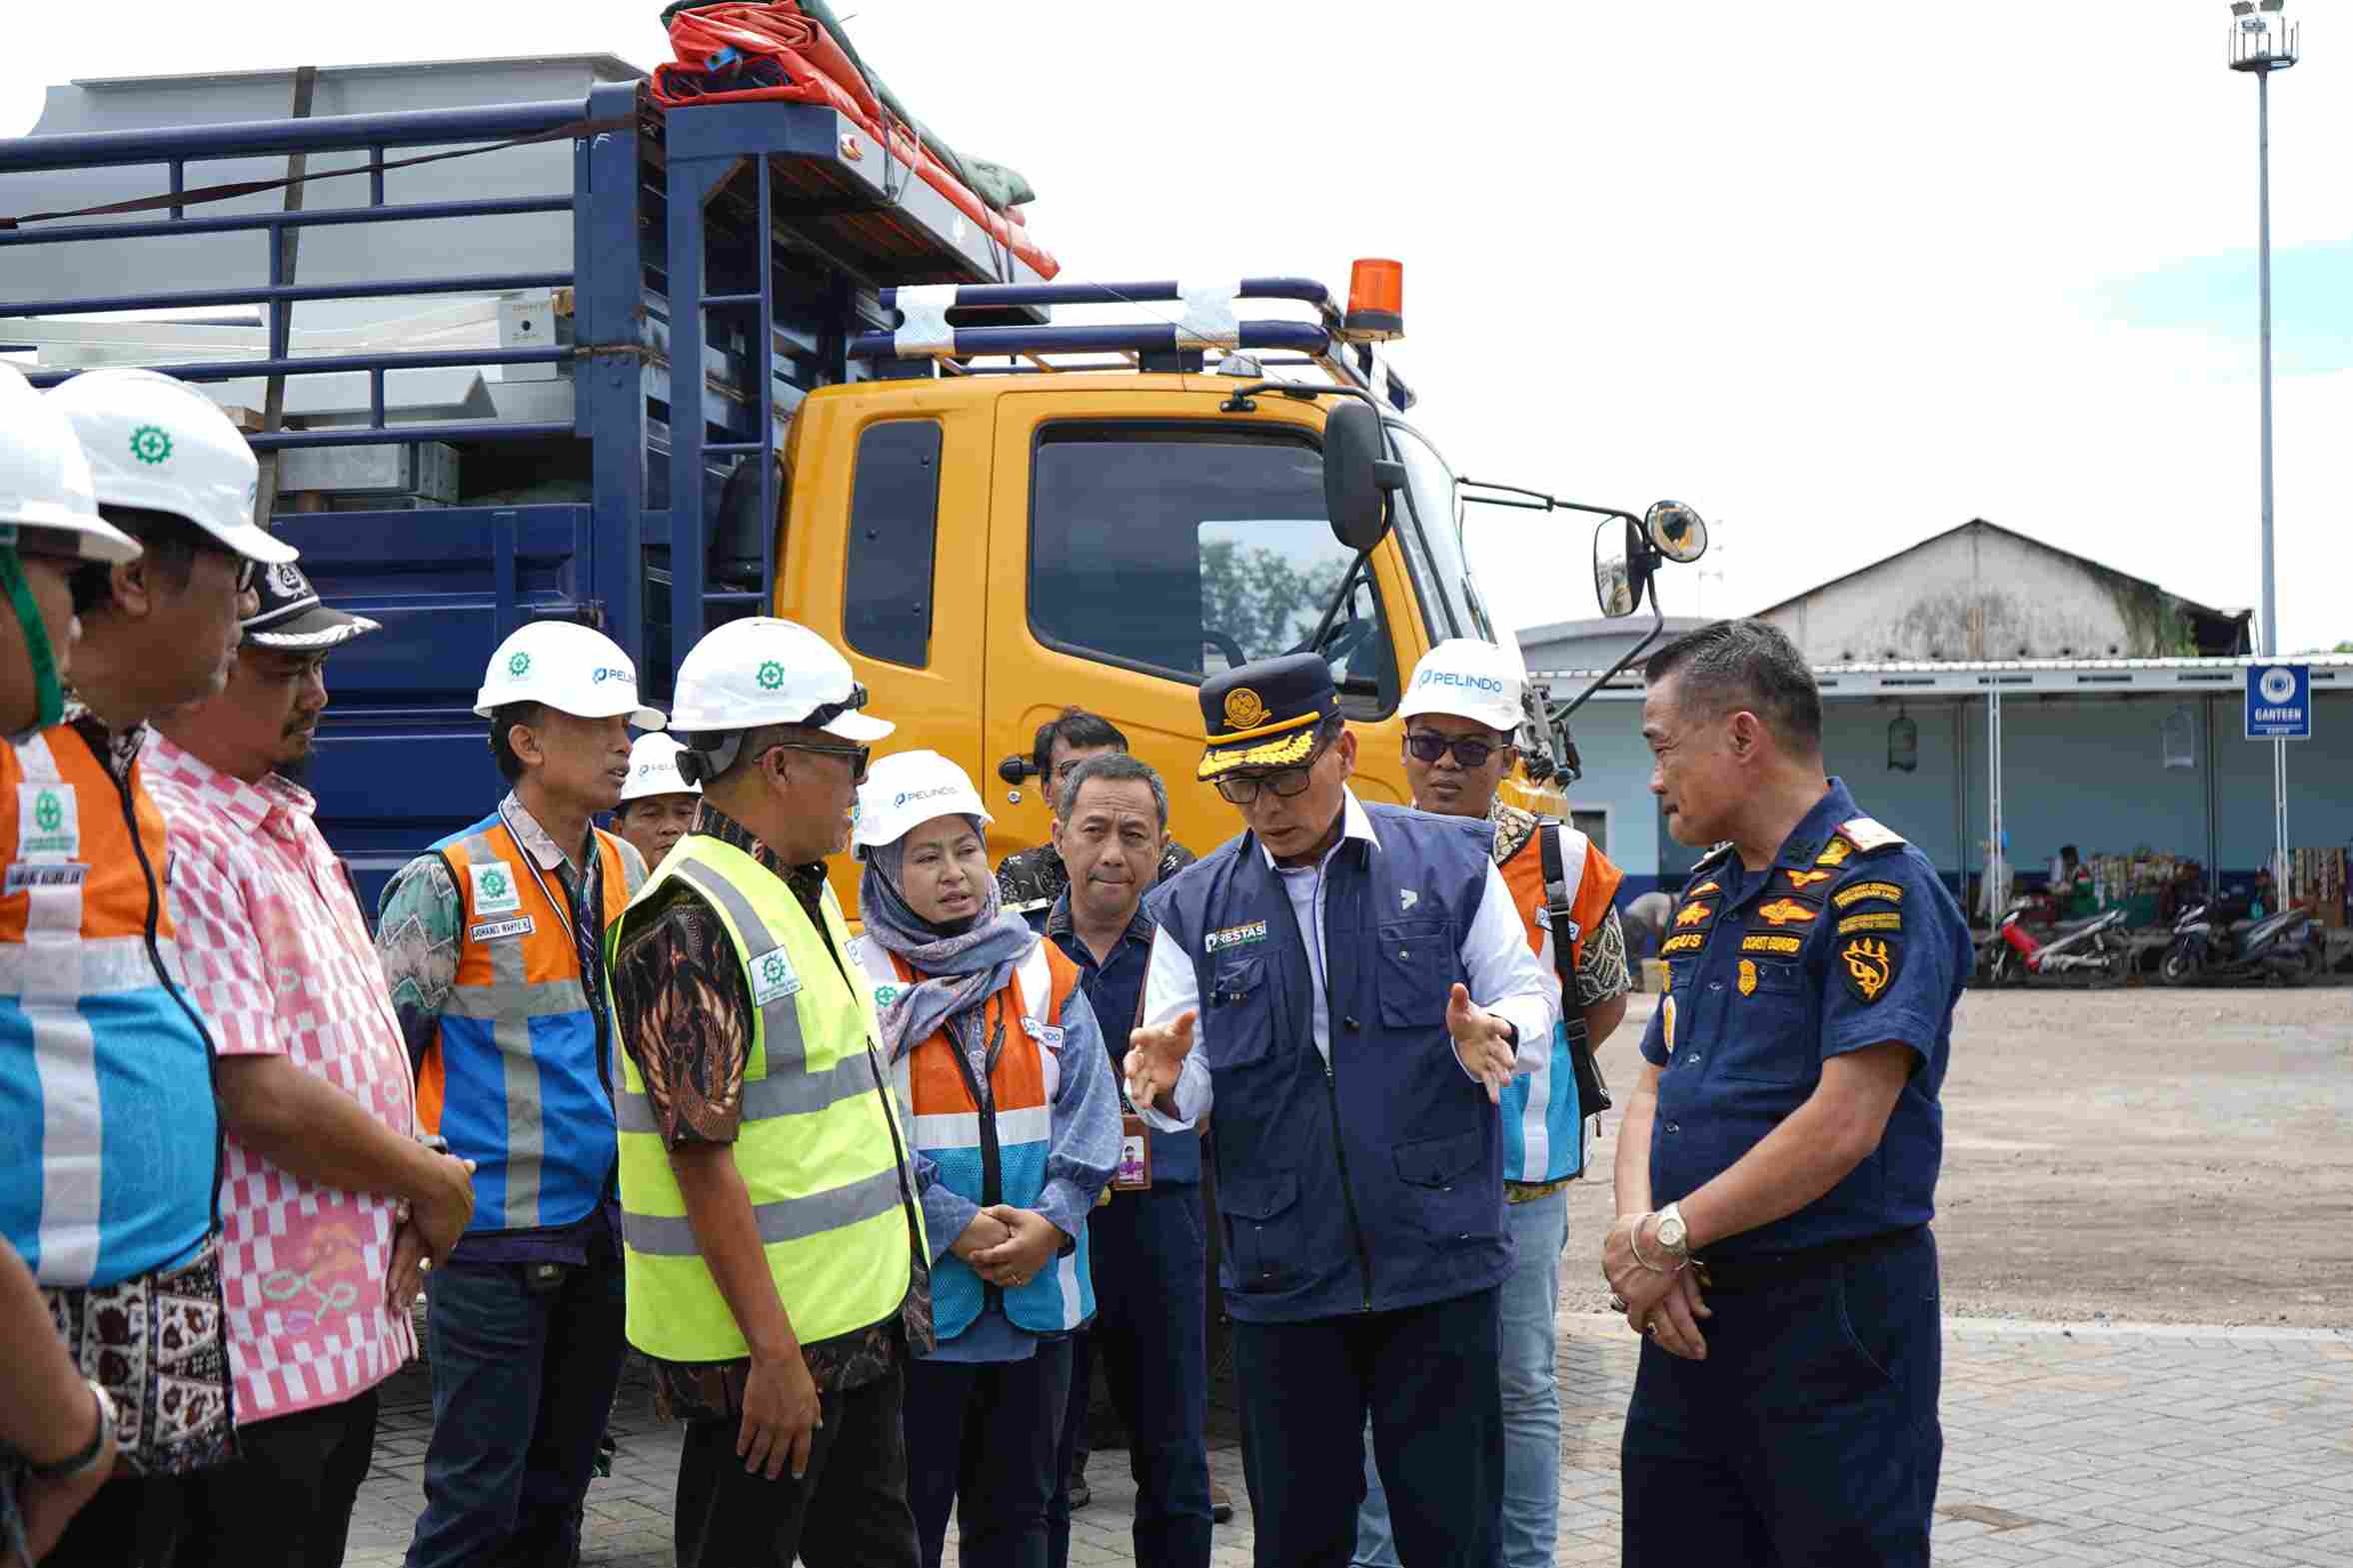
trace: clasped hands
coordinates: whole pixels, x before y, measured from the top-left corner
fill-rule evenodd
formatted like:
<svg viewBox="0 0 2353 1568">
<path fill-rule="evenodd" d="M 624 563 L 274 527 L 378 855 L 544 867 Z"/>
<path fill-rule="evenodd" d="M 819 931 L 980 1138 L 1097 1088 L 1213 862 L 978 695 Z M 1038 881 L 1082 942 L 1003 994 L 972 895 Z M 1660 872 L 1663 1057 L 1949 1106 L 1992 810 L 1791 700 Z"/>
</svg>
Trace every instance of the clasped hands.
<svg viewBox="0 0 2353 1568">
<path fill-rule="evenodd" d="M 979 1209 L 949 1250 L 970 1265 L 986 1282 L 1004 1288 L 1018 1287 L 1029 1282 L 1058 1255 L 1067 1238 L 1063 1231 L 1043 1215 L 1031 1210 L 1000 1204 Z"/>
<path fill-rule="evenodd" d="M 1462 1068 L 1481 1083 L 1491 1103 L 1499 1103 L 1500 1093 L 1515 1073 L 1517 1051 L 1513 1027 L 1506 1019 L 1472 1003 L 1466 985 L 1456 981 L 1450 988 L 1445 1017 L 1447 1031 Z M 1137 1106 L 1156 1105 L 1175 1090 L 1183 1061 L 1194 1045 L 1198 1012 L 1188 1008 L 1170 1023 L 1134 1029 L 1123 1065 L 1130 1101 Z"/>
<path fill-rule="evenodd" d="M 1704 1303 L 1691 1259 L 1670 1257 L 1655 1238 L 1656 1214 L 1622 1215 L 1607 1231 L 1602 1251 L 1602 1271 L 1612 1293 L 1612 1307 L 1622 1306 L 1626 1322 L 1638 1334 L 1649 1334 L 1663 1350 L 1686 1359 L 1705 1360 L 1707 1346 L 1697 1323 L 1713 1314 Z"/>
</svg>

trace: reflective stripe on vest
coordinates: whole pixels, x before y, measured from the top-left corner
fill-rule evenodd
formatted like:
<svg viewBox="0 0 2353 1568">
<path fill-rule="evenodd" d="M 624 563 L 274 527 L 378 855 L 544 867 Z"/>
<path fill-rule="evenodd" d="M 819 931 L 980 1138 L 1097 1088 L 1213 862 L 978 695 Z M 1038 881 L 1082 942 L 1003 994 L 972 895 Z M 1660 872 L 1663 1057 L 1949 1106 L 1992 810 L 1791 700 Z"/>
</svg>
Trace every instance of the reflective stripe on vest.
<svg viewBox="0 0 2353 1568">
<path fill-rule="evenodd" d="M 789 887 L 752 857 L 719 839 L 691 834 L 680 841 L 607 937 L 608 967 L 640 914 L 677 881 L 692 887 L 718 916 L 744 969 L 756 1007 L 746 1059 L 741 1119 L 731 1155 L 746 1187 L 774 1283 L 801 1340 L 813 1342 L 864 1328 L 897 1312 L 911 1283 L 914 1249 L 924 1244 L 896 1108 L 871 1043 L 877 1034 L 863 974 L 836 963 L 851 942 L 830 888 L 820 894 L 823 935 Z M 647 1354 L 678 1361 L 723 1361 L 748 1354 L 745 1339 L 700 1253 L 639 1062 L 627 1051 L 620 1053 L 620 1163 L 629 1340 Z"/>
<path fill-rule="evenodd" d="M 600 1202 L 615 1157 L 613 1101 L 600 1061 L 598 1020 L 587 997 L 560 876 L 541 872 L 503 817 L 497 814 L 436 845 L 457 880 L 463 915 L 457 973 L 419 1079 L 419 1122 L 448 1139 L 453 1154 L 477 1161 L 471 1234 L 575 1224 Z M 599 860 L 603 923 L 616 919 L 627 901 L 625 865 L 612 837 L 598 830 L 592 837 Z"/>
<path fill-rule="evenodd" d="M 985 1004 L 985 1039 L 1001 1019 L 1019 1018 L 1019 1036 L 1009 1031 L 990 1076 L 992 1110 L 985 1114 L 975 1100 L 960 1047 L 943 1028 L 904 1053 L 894 1067 L 902 1100 L 911 1110 L 915 1144 L 933 1160 L 942 1184 L 974 1204 L 985 1204 L 984 1120 L 995 1121 L 1000 1185 L 997 1202 L 1034 1210 L 1044 1190 L 1051 1147 L 1052 1107 L 1060 1082 L 1063 1008 L 1080 981 L 1077 966 L 1052 943 L 1038 938 L 1015 967 L 1008 985 Z M 1016 1325 L 1035 1333 L 1069 1332 L 1095 1315 L 1087 1229 L 1083 1223 L 1073 1252 L 1058 1257 L 1025 1284 L 1002 1292 L 1005 1314 Z M 933 1269 L 934 1324 L 942 1341 L 969 1328 L 987 1306 L 988 1288 L 967 1262 L 949 1252 Z M 879 972 L 886 957 L 899 986 L 911 985 L 920 977 L 904 960 L 867 941 L 870 973 Z"/>
<path fill-rule="evenodd" d="M 1558 1180 L 1580 1173 L 1584 1163 L 1583 1108 L 1578 1104 L 1574 1072 L 1569 1056 L 1566 1020 L 1578 1003 L 1573 993 L 1559 997 L 1561 1015 L 1544 1065 L 1505 1084 L 1500 1105 L 1504 1131 L 1503 1172 L 1506 1179 L 1533 1183 Z M 1575 913 L 1577 929 L 1570 934 L 1573 969 L 1585 938 L 1605 915 L 1615 889 L 1585 886 L 1590 844 L 1586 835 L 1569 825 L 1546 820 L 1499 868 L 1547 980 L 1555 978 L 1554 933 L 1543 915 L 1546 903 L 1539 832 L 1557 832 L 1567 901 Z"/>
<path fill-rule="evenodd" d="M 133 769 L 129 797 L 77 730 L 61 724 L 0 751 L 0 831 L 10 851 L 0 895 L 0 1138 L 13 1150 L 11 1179 L 0 1185 L 0 1229 L 45 1286 L 108 1285 L 186 1261 L 212 1227 L 219 1138 L 208 1039 L 174 986 L 183 981 L 172 919 L 159 898 L 168 845 L 164 819 Z"/>
</svg>

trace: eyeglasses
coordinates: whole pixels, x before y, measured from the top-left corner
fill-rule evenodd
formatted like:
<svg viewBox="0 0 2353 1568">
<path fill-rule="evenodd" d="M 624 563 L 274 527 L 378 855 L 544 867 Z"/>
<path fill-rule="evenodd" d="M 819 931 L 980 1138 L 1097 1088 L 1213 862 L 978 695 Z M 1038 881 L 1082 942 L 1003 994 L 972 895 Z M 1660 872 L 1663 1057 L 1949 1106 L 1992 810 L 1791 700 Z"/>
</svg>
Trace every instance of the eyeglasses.
<svg viewBox="0 0 2353 1568">
<path fill-rule="evenodd" d="M 1302 794 L 1310 784 L 1312 771 L 1326 749 L 1318 747 L 1302 765 L 1269 773 L 1217 780 L 1214 786 L 1225 800 L 1236 805 L 1247 805 L 1256 801 L 1262 787 L 1279 797 L 1288 798 Z"/>
<path fill-rule="evenodd" d="M 1425 764 L 1433 764 L 1450 752 L 1457 765 L 1466 771 L 1482 768 L 1499 748 L 1495 743 L 1471 739 L 1452 739 L 1434 732 L 1410 732 L 1406 738 L 1406 747 L 1412 757 Z"/>
<path fill-rule="evenodd" d="M 779 743 L 762 754 L 763 759 L 772 751 L 793 751 L 816 755 L 846 758 L 852 761 L 854 785 L 864 784 L 868 775 L 872 748 L 867 746 L 833 746 L 805 743 Z"/>
</svg>

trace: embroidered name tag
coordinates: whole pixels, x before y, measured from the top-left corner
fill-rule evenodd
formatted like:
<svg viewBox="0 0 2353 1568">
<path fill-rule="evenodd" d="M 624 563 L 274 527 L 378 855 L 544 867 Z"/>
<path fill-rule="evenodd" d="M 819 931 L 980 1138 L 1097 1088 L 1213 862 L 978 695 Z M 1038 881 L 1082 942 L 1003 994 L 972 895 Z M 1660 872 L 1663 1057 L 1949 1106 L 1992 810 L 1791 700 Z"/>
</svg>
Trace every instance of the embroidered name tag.
<svg viewBox="0 0 2353 1568">
<path fill-rule="evenodd" d="M 1033 1018 L 1025 1017 L 1023 1022 L 1026 1032 L 1033 1038 L 1048 1048 L 1058 1050 L 1062 1047 L 1064 1039 L 1063 1027 L 1044 1024 Z"/>
<path fill-rule="evenodd" d="M 468 932 L 469 940 L 479 942 L 505 937 L 529 935 L 536 929 L 533 916 L 523 915 L 511 918 L 478 922 L 470 926 Z"/>
<path fill-rule="evenodd" d="M 1660 950 L 1662 955 L 1697 950 L 1704 947 L 1706 939 L 1704 933 L 1691 932 L 1676 935 L 1669 938 L 1663 943 Z"/>
<path fill-rule="evenodd" d="M 84 882 L 88 868 L 87 864 L 64 862 L 39 863 L 13 862 L 6 868 L 4 889 L 0 889 L 0 895 L 12 895 L 37 889 L 78 887 Z"/>
<path fill-rule="evenodd" d="M 74 784 L 21 783 L 19 786 L 17 854 L 28 860 L 66 861 L 79 858 L 78 806 Z"/>
<path fill-rule="evenodd" d="M 753 958 L 749 966 L 753 986 L 752 998 L 756 1006 L 762 1006 L 795 994 L 801 988 L 802 982 L 784 949 L 780 946 Z"/>
<path fill-rule="evenodd" d="M 1849 915 L 1839 920 L 1835 933 L 1841 936 L 1860 931 L 1900 931 L 1904 928 L 1902 914 L 1892 911 L 1881 911 Z"/>
<path fill-rule="evenodd" d="M 1841 890 L 1834 895 L 1832 901 L 1837 909 L 1843 910 L 1858 902 L 1872 900 L 1900 904 L 1904 897 L 1904 889 L 1901 885 L 1885 881 L 1872 880 L 1860 882 Z"/>
<path fill-rule="evenodd" d="M 514 869 L 507 861 L 497 860 L 486 864 L 469 864 L 475 912 L 480 915 L 519 913 L 521 906 L 520 889 Z"/>
<path fill-rule="evenodd" d="M 1212 954 L 1224 948 L 1260 942 L 1266 939 L 1268 931 L 1267 921 L 1259 920 L 1244 924 L 1232 926 L 1208 933 L 1204 942 L 1205 952 Z"/>
<path fill-rule="evenodd" d="M 1744 936 L 1740 951 L 1792 956 L 1798 954 L 1803 948 L 1803 939 L 1797 936 L 1763 933 Z"/>
</svg>

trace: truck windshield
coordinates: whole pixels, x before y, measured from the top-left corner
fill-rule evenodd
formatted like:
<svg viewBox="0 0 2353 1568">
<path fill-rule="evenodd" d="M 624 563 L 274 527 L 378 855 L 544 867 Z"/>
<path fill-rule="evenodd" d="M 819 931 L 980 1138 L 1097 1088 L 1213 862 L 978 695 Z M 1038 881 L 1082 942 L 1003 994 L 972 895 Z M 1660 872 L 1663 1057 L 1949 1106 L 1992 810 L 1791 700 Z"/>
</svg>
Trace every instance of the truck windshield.
<svg viewBox="0 0 2353 1568">
<path fill-rule="evenodd" d="M 1395 522 L 1433 640 L 1455 637 L 1497 641 L 1475 586 L 1462 543 L 1461 509 L 1454 475 L 1428 440 L 1400 421 L 1386 421 L 1407 474 L 1412 506 L 1395 508 Z"/>
</svg>

